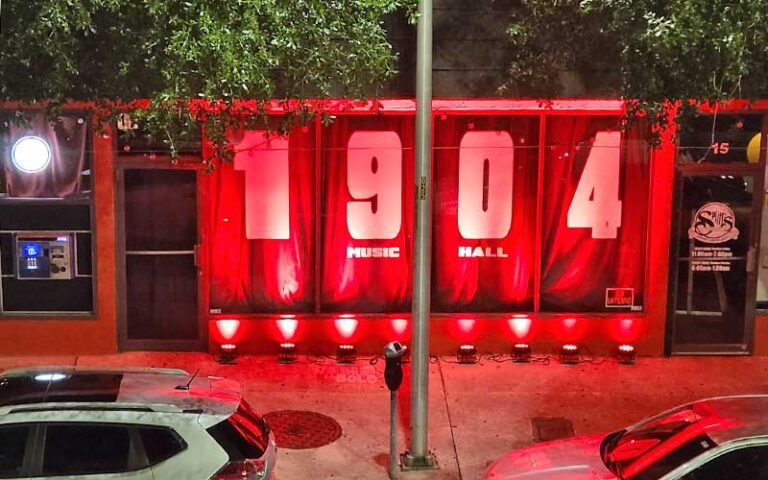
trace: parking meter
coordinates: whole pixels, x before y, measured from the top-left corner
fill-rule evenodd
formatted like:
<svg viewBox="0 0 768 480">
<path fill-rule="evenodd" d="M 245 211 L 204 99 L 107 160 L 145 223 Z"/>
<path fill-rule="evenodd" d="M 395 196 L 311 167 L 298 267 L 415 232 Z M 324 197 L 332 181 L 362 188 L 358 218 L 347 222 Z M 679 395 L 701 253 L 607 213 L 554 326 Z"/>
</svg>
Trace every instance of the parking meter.
<svg viewBox="0 0 768 480">
<path fill-rule="evenodd" d="M 387 344 L 384 349 L 386 365 L 384 374 L 386 384 L 390 391 L 397 391 L 401 385 L 403 377 L 402 364 L 402 358 L 405 354 L 407 348 L 399 342 L 395 341 Z"/>
<path fill-rule="evenodd" d="M 389 473 L 392 480 L 396 479 L 397 459 L 397 391 L 400 387 L 403 379 L 402 362 L 402 357 L 405 355 L 407 348 L 399 342 L 395 341 L 387 344 L 384 350 L 386 365 L 384 375 L 386 384 L 390 391 L 390 464 Z"/>
</svg>

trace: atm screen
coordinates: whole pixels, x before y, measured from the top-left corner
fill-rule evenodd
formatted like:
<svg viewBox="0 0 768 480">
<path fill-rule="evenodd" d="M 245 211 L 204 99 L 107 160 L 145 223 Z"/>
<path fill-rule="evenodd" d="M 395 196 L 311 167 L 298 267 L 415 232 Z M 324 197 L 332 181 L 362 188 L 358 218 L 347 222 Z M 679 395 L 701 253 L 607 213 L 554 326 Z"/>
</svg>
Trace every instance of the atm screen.
<svg viewBox="0 0 768 480">
<path fill-rule="evenodd" d="M 33 243 L 29 242 L 23 244 L 23 253 L 25 258 L 34 258 L 42 256 L 42 249 L 40 243 Z"/>
</svg>

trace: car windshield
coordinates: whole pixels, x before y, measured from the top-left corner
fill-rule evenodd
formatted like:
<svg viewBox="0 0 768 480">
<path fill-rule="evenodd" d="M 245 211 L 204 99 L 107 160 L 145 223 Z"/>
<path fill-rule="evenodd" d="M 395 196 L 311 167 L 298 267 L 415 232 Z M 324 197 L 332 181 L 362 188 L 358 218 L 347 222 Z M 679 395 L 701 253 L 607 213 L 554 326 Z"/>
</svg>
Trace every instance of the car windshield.
<svg viewBox="0 0 768 480">
<path fill-rule="evenodd" d="M 649 420 L 629 429 L 607 435 L 601 446 L 601 455 L 606 466 L 620 478 L 643 480 L 647 478 L 658 478 L 676 467 L 716 445 L 705 434 L 701 424 L 703 417 L 700 412 L 697 412 L 694 405 L 686 405 Z"/>
</svg>

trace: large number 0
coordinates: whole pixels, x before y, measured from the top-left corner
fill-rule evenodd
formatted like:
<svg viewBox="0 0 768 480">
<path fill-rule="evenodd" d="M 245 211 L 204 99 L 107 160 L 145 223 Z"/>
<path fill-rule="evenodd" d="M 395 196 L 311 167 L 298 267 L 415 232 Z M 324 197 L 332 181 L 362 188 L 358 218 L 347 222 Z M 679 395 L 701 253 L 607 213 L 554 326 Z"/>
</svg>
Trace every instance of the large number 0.
<svg viewBox="0 0 768 480">
<path fill-rule="evenodd" d="M 244 149 L 236 153 L 234 160 L 234 169 L 245 171 L 245 187 L 246 239 L 290 239 L 289 160 L 287 139 L 274 135 L 267 137 L 265 131 L 246 131 L 243 141 L 237 146 Z"/>
<path fill-rule="evenodd" d="M 459 233 L 466 239 L 497 239 L 506 237 L 510 231 L 512 218 L 514 159 L 514 145 L 509 132 L 479 131 L 466 133 L 460 142 L 459 159 L 458 218 Z"/>
<path fill-rule="evenodd" d="M 400 232 L 402 212 L 402 143 L 397 133 L 389 131 L 357 131 L 350 136 L 347 149 L 347 185 L 351 196 L 354 200 L 347 204 L 347 224 L 350 235 L 355 239 L 395 239 Z"/>
<path fill-rule="evenodd" d="M 617 230 L 621 226 L 622 208 L 622 202 L 619 197 L 620 161 L 620 146 L 621 136 L 620 132 L 598 132 L 588 158 L 567 214 L 567 227 L 572 228 L 592 228 L 592 238 L 599 239 L 617 238 Z"/>
</svg>

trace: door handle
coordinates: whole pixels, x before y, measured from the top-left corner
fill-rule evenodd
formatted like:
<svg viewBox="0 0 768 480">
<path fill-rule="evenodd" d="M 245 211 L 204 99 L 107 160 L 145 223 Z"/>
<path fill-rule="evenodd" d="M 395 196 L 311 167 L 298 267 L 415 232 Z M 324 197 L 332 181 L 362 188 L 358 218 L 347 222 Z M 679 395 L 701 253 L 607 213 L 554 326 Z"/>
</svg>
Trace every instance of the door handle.
<svg viewBox="0 0 768 480">
<path fill-rule="evenodd" d="M 195 267 L 198 268 L 200 267 L 199 256 L 200 248 L 200 244 L 195 244 L 193 247 L 193 262 Z"/>
<path fill-rule="evenodd" d="M 746 259 L 746 272 L 751 273 L 755 271 L 756 249 L 754 246 L 750 246 L 747 252 Z"/>
</svg>

